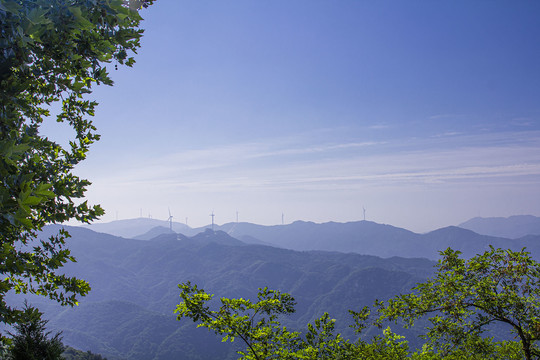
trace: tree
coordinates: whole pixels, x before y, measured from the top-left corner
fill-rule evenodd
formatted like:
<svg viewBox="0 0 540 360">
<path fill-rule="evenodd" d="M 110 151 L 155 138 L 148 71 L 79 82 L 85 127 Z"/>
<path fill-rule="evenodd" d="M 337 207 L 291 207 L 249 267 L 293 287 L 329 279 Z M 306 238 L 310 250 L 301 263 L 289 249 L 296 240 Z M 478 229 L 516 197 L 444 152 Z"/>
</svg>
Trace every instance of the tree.
<svg viewBox="0 0 540 360">
<path fill-rule="evenodd" d="M 62 223 L 72 218 L 87 223 L 103 214 L 103 210 L 82 200 L 89 182 L 73 174 L 73 167 L 84 159 L 91 144 L 100 138 L 89 117 L 93 116 L 97 102 L 86 100 L 94 84 L 113 85 L 105 64 L 112 62 L 132 66 L 134 59 L 128 55 L 139 47 L 142 31 L 139 27 L 141 19 L 136 9 L 140 6 L 148 6 L 153 0 L 135 1 L 107 0 L 0 0 L 0 274 L 0 322 L 10 324 L 17 322 L 23 311 L 6 305 L 5 298 L 6 292 L 31 293 L 46 296 L 65 305 L 77 304 L 77 296 L 84 296 L 91 288 L 85 281 L 60 274 L 58 270 L 68 261 L 74 261 L 64 243 L 69 234 L 63 230 L 46 240 L 36 241 L 36 235 L 46 224 Z M 66 147 L 39 134 L 43 121 L 50 121 L 54 115 L 57 122 L 66 122 L 74 131 L 74 137 Z"/>
<path fill-rule="evenodd" d="M 64 351 L 62 354 L 62 358 L 66 360 L 108 360 L 99 354 L 95 354 L 90 351 L 86 351 L 86 352 L 79 350 L 73 348 L 68 346 L 64 346 Z"/>
<path fill-rule="evenodd" d="M 61 333 L 57 333 L 50 338 L 51 333 L 46 331 L 46 325 L 48 321 L 41 318 L 42 314 L 36 308 L 29 306 L 25 302 L 20 321 L 15 326 L 16 333 L 12 334 L 12 345 L 10 353 L 10 359 L 15 360 L 58 360 L 63 359 L 62 355 L 64 348 L 61 339 Z"/>
<path fill-rule="evenodd" d="M 257 302 L 243 299 L 220 298 L 221 305 L 218 310 L 211 310 L 212 296 L 190 283 L 180 284 L 182 301 L 176 308 L 177 318 L 189 317 L 201 327 L 205 327 L 224 337 L 223 341 L 241 338 L 247 346 L 246 351 L 241 351 L 242 359 L 329 359 L 456 360 L 465 358 L 474 360 L 495 359 L 511 360 L 540 358 L 540 352 L 536 345 L 540 335 L 540 264 L 531 259 L 529 253 L 491 248 L 483 254 L 466 260 L 460 258 L 460 252 L 449 249 L 441 253 L 442 258 L 436 265 L 436 276 L 414 287 L 412 293 L 397 296 L 387 301 L 375 301 L 375 313 L 366 307 L 358 312 L 350 311 L 354 320 L 353 328 L 359 333 L 368 326 L 375 325 L 381 329 L 385 321 L 401 321 L 400 325 L 411 328 L 421 318 L 428 317 L 425 342 L 421 348 L 414 351 L 409 350 L 408 342 L 387 327 L 382 334 L 368 341 L 359 339 L 354 342 L 350 342 L 334 332 L 334 321 L 326 313 L 307 327 L 305 333 L 291 332 L 280 325 L 277 315 L 294 313 L 294 299 L 288 294 L 260 288 Z M 496 342 L 486 334 L 489 324 L 500 323 L 509 325 L 519 341 L 506 341 Z"/>
<path fill-rule="evenodd" d="M 178 321 L 184 317 L 192 318 L 195 322 L 200 321 L 199 327 L 205 327 L 219 335 L 223 335 L 223 341 L 233 341 L 238 337 L 247 345 L 247 350 L 239 352 L 244 359 L 262 359 L 279 358 L 285 359 L 289 358 L 289 353 L 295 349 L 298 341 L 298 334 L 289 332 L 276 321 L 277 315 L 293 313 L 295 301 L 290 295 L 267 289 L 259 289 L 257 303 L 247 299 L 235 299 L 221 298 L 221 306 L 219 310 L 211 310 L 206 303 L 212 299 L 213 295 L 210 295 L 189 282 L 178 286 L 183 290 L 180 295 L 183 301 L 177 306 L 175 311 Z"/>
<path fill-rule="evenodd" d="M 212 301 L 213 296 L 189 282 L 180 285 L 182 302 L 176 307 L 177 320 L 187 317 L 198 323 L 198 327 L 205 327 L 219 335 L 223 336 L 222 341 L 233 341 L 239 337 L 244 343 L 247 349 L 238 351 L 242 359 L 264 360 L 269 359 L 309 359 L 348 360 L 359 359 L 402 360 L 408 356 L 408 346 L 400 337 L 392 333 L 389 328 L 385 330 L 382 337 L 376 337 L 371 344 L 359 340 L 353 344 L 335 332 L 335 321 L 326 313 L 308 325 L 305 334 L 295 331 L 290 331 L 278 322 L 278 316 L 294 313 L 295 300 L 291 295 L 266 288 L 259 289 L 256 302 L 242 298 L 238 299 L 220 298 L 221 305 L 218 310 L 211 310 L 208 302 Z M 361 312 L 355 314 L 357 321 L 365 320 L 369 312 L 365 307 Z"/>
<path fill-rule="evenodd" d="M 480 337 L 491 323 L 501 323 L 509 325 L 519 342 L 521 349 L 516 349 L 515 342 L 508 342 L 501 344 L 502 348 L 498 350 L 505 351 L 507 357 L 532 359 L 540 357 L 540 352 L 536 345 L 540 335 L 540 264 L 534 261 L 526 251 L 515 252 L 510 250 L 494 249 L 489 250 L 468 260 L 460 258 L 460 252 L 449 249 L 441 253 L 442 257 L 436 265 L 437 272 L 434 278 L 417 285 L 412 293 L 398 296 L 385 302 L 377 302 L 380 315 L 379 323 L 384 320 L 404 320 L 407 327 L 414 325 L 415 321 L 428 315 L 430 324 L 427 330 L 428 342 L 425 347 L 445 355 L 462 352 L 481 351 L 493 352 L 490 348 L 490 338 Z"/>
</svg>

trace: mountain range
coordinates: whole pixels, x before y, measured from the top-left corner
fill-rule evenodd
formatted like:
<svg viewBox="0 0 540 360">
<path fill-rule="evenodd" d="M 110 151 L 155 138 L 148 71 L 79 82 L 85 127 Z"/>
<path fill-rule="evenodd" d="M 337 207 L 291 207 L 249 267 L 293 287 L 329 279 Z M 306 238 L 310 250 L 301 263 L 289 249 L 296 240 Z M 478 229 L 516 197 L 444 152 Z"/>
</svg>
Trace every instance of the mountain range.
<svg viewBox="0 0 540 360">
<path fill-rule="evenodd" d="M 278 226 L 263 226 L 245 223 L 234 223 L 199 229 L 184 228 L 185 234 L 172 232 L 167 223 L 138 219 L 134 220 L 93 225 L 89 228 L 67 227 L 72 236 L 67 244 L 78 262 L 66 264 L 64 269 L 68 275 L 75 275 L 88 281 L 93 289 L 75 308 L 63 308 L 40 297 L 28 297 L 31 304 L 38 306 L 49 321 L 49 330 L 63 330 L 64 344 L 102 354 L 110 360 L 236 359 L 235 345 L 223 343 L 213 333 L 197 328 L 188 320 L 176 321 L 173 311 L 180 298 L 177 284 L 189 281 L 217 296 L 253 298 L 258 288 L 266 286 L 293 294 L 297 302 L 296 313 L 280 320 L 290 329 L 305 329 L 306 324 L 326 312 L 336 319 L 337 330 L 352 339 L 356 336 L 348 326 L 351 322 L 348 312 L 372 304 L 375 299 L 387 299 L 397 294 L 408 292 L 415 285 L 433 274 L 438 252 L 449 246 L 461 250 L 466 257 L 482 252 L 491 245 L 516 249 L 526 246 L 535 258 L 539 258 L 539 235 L 530 235 L 516 239 L 488 236 L 458 227 L 447 227 L 424 234 L 416 234 L 407 230 L 367 221 L 317 224 L 309 222 L 299 222 Z M 58 231 L 59 225 L 45 227 L 41 236 L 45 237 Z M 109 231 L 115 226 L 125 237 L 92 230 Z M 9 294 L 10 302 L 21 304 L 21 296 Z M 414 347 L 417 329 L 407 334 Z M 381 330 L 368 329 L 366 337 Z"/>
<path fill-rule="evenodd" d="M 477 217 L 469 220 L 459 225 L 462 228 L 471 230 L 480 234 L 507 238 L 516 239 L 531 235 L 540 235 L 540 218 L 530 215 L 520 215 L 518 216 L 511 216 L 507 218 L 500 217 L 486 218 Z"/>
<path fill-rule="evenodd" d="M 299 251 L 319 250 L 328 251 L 350 252 L 387 258 L 395 256 L 408 257 L 423 257 L 434 260 L 438 259 L 440 251 L 450 247 L 462 251 L 465 257 L 470 257 L 487 250 L 491 246 L 519 250 L 525 247 L 535 256 L 540 253 L 540 231 L 535 232 L 536 226 L 540 229 L 540 218 L 532 216 L 516 216 L 508 218 L 471 219 L 458 227 L 454 226 L 445 227 L 425 234 L 420 234 L 392 226 L 368 221 L 362 221 L 342 223 L 331 222 L 319 224 L 311 222 L 298 221 L 285 225 L 263 226 L 244 222 L 215 225 L 213 229 L 222 231 L 246 243 L 267 245 Z M 172 233 L 166 221 L 140 218 L 131 220 L 91 225 L 90 229 L 109 233 L 120 236 L 130 233 L 132 238 L 143 240 L 149 240 L 161 234 Z M 173 230 L 187 236 L 193 236 L 210 227 L 190 228 L 184 224 L 173 223 Z M 489 231 L 489 226 L 476 224 L 492 224 L 493 231 Z M 511 234 L 511 237 L 500 236 L 500 234 Z M 469 228 L 482 228 L 477 232 Z M 129 225 L 133 223 L 133 229 L 129 230 Z M 135 236 L 135 231 L 141 232 Z M 491 235 L 485 235 L 488 231 Z"/>
<path fill-rule="evenodd" d="M 191 237 L 174 234 L 163 234 L 150 241 L 127 239 L 82 228 L 67 228 L 72 236 L 67 243 L 78 262 L 65 265 L 65 273 L 86 279 L 93 289 L 76 308 L 63 308 L 40 297 L 30 297 L 30 302 L 41 309 L 49 321 L 49 330 L 62 330 L 64 342 L 73 347 L 102 354 L 110 360 L 127 359 L 176 359 L 237 359 L 234 346 L 221 343 L 217 337 L 203 329 L 196 329 L 189 320 L 176 321 L 173 311 L 180 298 L 177 284 L 189 281 L 218 296 L 254 298 L 259 287 L 267 287 L 291 293 L 297 301 L 296 313 L 283 319 L 283 324 L 292 329 L 304 329 L 306 324 L 328 311 L 338 322 L 338 330 L 350 337 L 356 336 L 348 326 L 352 321 L 347 310 L 373 304 L 374 299 L 385 299 L 407 290 L 433 273 L 433 262 L 425 259 L 383 258 L 349 253 L 313 251 L 296 251 L 261 245 L 246 244 L 220 231 L 206 231 Z M 57 231 L 59 226 L 48 226 L 41 236 L 45 237 Z M 20 303 L 22 298 L 10 294 L 10 301 Z"/>
</svg>

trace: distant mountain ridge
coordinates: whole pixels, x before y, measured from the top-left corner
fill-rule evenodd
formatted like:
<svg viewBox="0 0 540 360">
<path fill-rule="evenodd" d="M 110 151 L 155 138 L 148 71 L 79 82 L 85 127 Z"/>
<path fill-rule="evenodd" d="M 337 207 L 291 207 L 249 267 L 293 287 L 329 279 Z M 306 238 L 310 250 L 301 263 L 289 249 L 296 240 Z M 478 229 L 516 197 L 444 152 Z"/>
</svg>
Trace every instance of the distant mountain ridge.
<svg viewBox="0 0 540 360">
<path fill-rule="evenodd" d="M 530 235 L 540 235 L 540 217 L 529 215 L 519 215 L 517 216 L 511 216 L 507 218 L 501 217 L 482 218 L 478 217 L 471 219 L 459 225 L 460 227 L 471 230 L 480 234 L 515 239 L 521 238 Z"/>
<path fill-rule="evenodd" d="M 299 251 L 336 251 L 344 253 L 350 252 L 387 258 L 396 256 L 409 258 L 422 257 L 434 260 L 439 258 L 439 252 L 449 247 L 462 251 L 467 258 L 488 250 L 490 246 L 519 250 L 526 246 L 536 259 L 540 259 L 540 243 L 536 235 L 515 239 L 484 235 L 460 227 L 452 226 L 435 230 L 425 234 L 418 234 L 401 228 L 369 221 L 362 221 L 342 223 L 331 222 L 319 224 L 311 222 L 297 221 L 290 224 L 284 225 L 265 226 L 242 222 L 238 223 L 229 223 L 213 227 L 218 231 L 222 231 L 237 239 L 249 244 L 261 244 Z M 159 235 L 171 233 L 169 228 L 161 226 L 150 229 L 145 233 L 133 238 L 149 240 Z M 202 232 L 209 231 L 208 227 L 194 229 L 185 227 L 183 232 L 178 231 L 186 236 L 194 236 Z M 115 225 L 110 222 L 109 226 Z M 128 223 L 124 221 L 123 226 Z"/>
<path fill-rule="evenodd" d="M 110 360 L 237 359 L 233 345 L 222 344 L 219 339 L 204 329 L 195 329 L 191 321 L 176 322 L 172 311 L 180 299 L 177 284 L 189 280 L 217 296 L 254 298 L 258 287 L 267 287 L 291 293 L 297 300 L 296 313 L 283 319 L 283 324 L 292 329 L 304 329 L 306 323 L 328 311 L 338 322 L 338 330 L 350 336 L 355 336 L 348 326 L 351 322 L 348 310 L 371 304 L 376 298 L 383 299 L 407 290 L 433 273 L 433 262 L 423 259 L 382 259 L 378 257 L 334 252 L 310 251 L 301 252 L 267 246 L 245 244 L 222 231 L 207 230 L 192 237 L 176 234 L 163 234 L 149 241 L 127 239 L 78 227 L 67 227 L 72 236 L 66 243 L 78 262 L 65 264 L 65 272 L 88 281 L 93 289 L 75 309 L 60 307 L 40 297 L 31 297 L 30 302 L 41 309 L 49 320 L 49 330 L 63 330 L 64 342 L 69 345 L 102 354 Z M 41 236 L 45 237 L 58 231 L 59 226 L 47 226 Z"/>
<path fill-rule="evenodd" d="M 90 294 L 81 300 L 81 305 L 74 309 L 62 308 L 42 298 L 30 297 L 30 303 L 39 307 L 50 321 L 50 330 L 62 330 L 66 344 L 105 355 L 110 360 L 236 359 L 234 346 L 223 344 L 212 334 L 194 327 L 189 321 L 175 322 L 172 311 L 179 300 L 177 284 L 189 280 L 217 296 L 253 298 L 258 287 L 264 286 L 291 293 L 297 300 L 297 313 L 281 320 L 289 329 L 303 329 L 307 323 L 327 311 L 337 320 L 338 331 L 349 337 L 355 336 L 347 326 L 350 322 L 348 310 L 372 304 L 374 299 L 385 299 L 397 294 L 407 292 L 417 283 L 432 275 L 434 262 L 438 257 L 438 251 L 450 247 L 461 250 L 467 258 L 488 249 L 490 245 L 518 250 L 525 245 L 538 261 L 540 255 L 540 236 L 532 235 L 515 240 L 488 236 L 454 226 L 439 229 L 426 234 L 418 234 L 392 226 L 361 221 L 342 224 L 299 222 L 283 226 L 262 226 L 245 223 L 227 224 L 210 229 L 190 229 L 197 234 L 191 236 L 175 233 L 164 227 L 156 229 L 158 235 L 149 240 L 128 239 L 79 227 L 67 227 L 72 236 L 66 244 L 78 262 L 65 264 L 65 272 L 88 281 L 92 287 Z M 42 237 L 59 231 L 60 225 L 45 226 Z M 236 237 L 256 242 L 271 242 L 272 246 L 247 244 Z M 11 301 L 22 302 L 16 295 L 10 295 Z M 297 250 L 283 249 L 293 245 Z M 388 259 L 370 255 L 380 254 Z"/>
<path fill-rule="evenodd" d="M 116 236 L 127 238 L 134 238 L 147 232 L 156 227 L 162 227 L 168 230 L 170 225 L 168 221 L 141 217 L 139 218 L 118 220 L 105 223 L 95 223 L 87 225 L 83 225 L 82 227 L 90 229 L 96 232 L 107 233 Z M 173 230 L 179 232 L 188 233 L 192 229 L 185 224 L 177 222 L 173 222 Z"/>
<path fill-rule="evenodd" d="M 142 234 L 135 236 L 131 236 L 132 239 L 139 240 L 150 240 L 164 234 L 176 234 L 176 232 L 172 231 L 169 227 L 161 226 L 157 226 L 152 228 L 143 234 Z"/>
</svg>

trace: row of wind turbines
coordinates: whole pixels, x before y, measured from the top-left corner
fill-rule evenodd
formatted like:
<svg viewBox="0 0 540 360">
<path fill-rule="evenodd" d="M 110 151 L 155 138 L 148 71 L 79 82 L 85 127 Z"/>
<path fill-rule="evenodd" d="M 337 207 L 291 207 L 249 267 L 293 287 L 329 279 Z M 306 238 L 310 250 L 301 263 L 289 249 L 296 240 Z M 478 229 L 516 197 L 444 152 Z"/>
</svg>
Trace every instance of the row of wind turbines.
<svg viewBox="0 0 540 360">
<path fill-rule="evenodd" d="M 169 223 L 170 230 L 172 233 L 173 217 L 169 207 L 168 210 L 169 216 L 167 220 Z M 213 209 L 212 212 L 209 216 L 210 216 L 212 220 L 211 224 L 212 232 L 214 229 L 214 220 L 215 216 L 214 211 Z M 366 210 L 364 206 L 363 209 L 363 219 L 365 222 L 366 218 Z M 238 223 L 238 217 L 239 213 L 240 212 L 236 211 L 236 223 Z M 281 214 L 282 221 L 282 225 L 284 225 L 284 213 Z M 187 221 L 188 219 L 186 216 L 185 221 L 186 219 L 186 224 L 187 226 Z"/>
<path fill-rule="evenodd" d="M 168 208 L 169 217 L 167 218 L 169 219 L 165 220 L 169 222 L 170 230 L 172 231 L 173 218 L 174 218 L 171 213 L 170 208 Z M 214 219 L 215 215 L 213 209 L 211 215 L 212 221 L 212 230 L 214 230 Z M 238 210 L 236 213 L 236 220 L 238 223 Z M 186 216 L 186 226 L 187 224 L 187 220 L 188 218 Z"/>
</svg>

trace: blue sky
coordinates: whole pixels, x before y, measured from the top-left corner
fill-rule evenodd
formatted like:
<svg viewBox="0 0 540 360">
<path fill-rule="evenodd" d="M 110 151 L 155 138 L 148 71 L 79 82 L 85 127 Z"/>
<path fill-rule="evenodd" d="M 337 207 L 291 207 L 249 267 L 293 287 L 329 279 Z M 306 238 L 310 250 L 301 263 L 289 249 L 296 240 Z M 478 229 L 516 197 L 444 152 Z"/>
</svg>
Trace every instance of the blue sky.
<svg viewBox="0 0 540 360">
<path fill-rule="evenodd" d="M 107 212 L 102 221 L 143 216 L 166 219 L 169 207 L 175 219 L 195 227 L 208 224 L 213 209 L 217 223 L 239 220 L 269 225 L 292 221 L 352 221 L 362 219 L 362 208 L 366 207 L 366 219 L 422 232 L 456 224 L 476 216 L 540 215 L 540 1 L 366 1 L 362 0 L 188 1 L 158 0 L 153 7 L 143 11 L 145 34 L 134 68 L 111 70 L 116 86 L 95 89 L 94 96 L 101 103 L 94 121 L 103 137 L 77 172 L 94 182 L 87 194 L 91 202 L 103 204 Z"/>
</svg>

